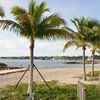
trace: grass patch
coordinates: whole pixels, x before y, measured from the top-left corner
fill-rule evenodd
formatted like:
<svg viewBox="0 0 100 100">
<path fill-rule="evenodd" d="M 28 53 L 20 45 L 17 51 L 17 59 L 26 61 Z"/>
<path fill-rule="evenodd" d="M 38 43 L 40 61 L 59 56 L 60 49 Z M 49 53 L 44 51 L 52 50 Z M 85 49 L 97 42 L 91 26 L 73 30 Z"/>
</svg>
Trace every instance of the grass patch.
<svg viewBox="0 0 100 100">
<path fill-rule="evenodd" d="M 91 72 L 87 73 L 88 81 L 98 81 L 99 79 L 100 71 L 94 71 L 94 76 L 91 76 Z"/>
<path fill-rule="evenodd" d="M 99 77 L 100 73 L 100 71 L 94 71 L 94 76 L 93 77 Z M 91 74 L 91 72 L 87 73 L 88 78 L 89 77 L 92 77 Z"/>
<path fill-rule="evenodd" d="M 86 88 L 86 100 L 100 100 L 100 85 L 87 85 Z"/>
<path fill-rule="evenodd" d="M 52 82 L 48 82 L 51 88 L 52 88 L 51 92 L 49 89 L 46 85 L 41 83 L 42 84 L 33 83 L 34 91 L 36 96 L 36 100 L 78 100 L 77 95 L 77 86 L 75 85 L 58 85 L 57 81 L 50 81 Z M 14 89 L 15 85 L 11 86 L 8 86 L 0 89 L 0 100 L 25 100 L 28 96 L 30 94 L 27 94 L 27 89 L 28 85 L 26 84 L 21 84 L 17 87 L 19 88 Z M 87 99 L 85 100 L 100 100 L 100 86 L 92 85 L 86 85 L 86 97 Z"/>
<path fill-rule="evenodd" d="M 50 92 L 49 88 L 44 84 L 41 84 L 33 83 L 34 91 L 36 96 L 36 100 L 41 100 L 39 99 L 44 100 L 77 100 L 77 93 L 76 86 L 74 85 L 58 85 L 57 81 L 50 81 L 52 82 L 48 82 L 48 83 L 52 89 Z M 14 89 L 15 85 L 11 86 L 6 86 L 8 87 L 2 88 L 0 90 L 0 100 L 24 100 L 28 97 L 27 90 L 28 85 L 26 84 L 21 84 L 16 88 L 18 89 Z"/>
<path fill-rule="evenodd" d="M 14 89 L 15 85 L 11 86 L 7 86 L 3 88 L 0 89 L 0 100 L 25 100 L 25 96 L 26 98 L 28 96 L 27 91 L 27 84 L 20 84 L 17 89 Z"/>
</svg>

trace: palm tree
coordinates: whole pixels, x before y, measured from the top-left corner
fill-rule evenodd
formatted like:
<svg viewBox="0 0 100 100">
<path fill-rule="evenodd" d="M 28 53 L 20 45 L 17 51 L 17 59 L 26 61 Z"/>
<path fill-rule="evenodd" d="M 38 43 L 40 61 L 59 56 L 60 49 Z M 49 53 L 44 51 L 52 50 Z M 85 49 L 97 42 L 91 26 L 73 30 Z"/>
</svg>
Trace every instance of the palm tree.
<svg viewBox="0 0 100 100">
<path fill-rule="evenodd" d="M 66 30 L 69 31 L 70 35 L 71 35 L 72 39 L 69 39 L 69 40 L 65 45 L 63 50 L 65 51 L 66 49 L 67 48 L 73 45 L 76 45 L 78 49 L 80 47 L 81 47 L 83 51 L 83 56 L 82 60 L 83 64 L 83 71 L 84 69 L 83 75 L 83 79 L 86 80 L 86 75 L 85 60 L 85 54 L 86 46 L 88 45 L 86 41 L 88 38 L 87 32 L 88 32 L 87 24 L 89 20 L 89 18 L 85 18 L 83 17 L 79 19 L 77 18 L 73 18 L 75 19 L 70 21 L 75 25 L 73 26 L 75 26 L 77 31 L 73 31 L 72 29 L 66 27 Z"/>
<path fill-rule="evenodd" d="M 92 49 L 91 52 L 92 50 L 92 68 L 91 75 L 93 78 L 94 74 L 94 62 L 95 56 L 95 52 L 100 53 L 100 45 L 99 41 L 97 42 L 95 41 L 94 43 L 93 40 L 90 44 Z"/>
<path fill-rule="evenodd" d="M 90 19 L 87 26 L 89 29 L 88 35 L 89 39 L 88 37 L 88 42 L 90 46 L 90 48 L 92 48 L 91 52 L 92 50 L 92 71 L 91 75 L 94 76 L 94 58 L 95 52 L 98 52 L 99 54 L 100 50 L 100 42 L 99 44 L 100 36 L 100 31 L 99 27 L 100 29 L 100 24 L 98 20 L 94 19 Z"/>
<path fill-rule="evenodd" d="M 2 29 L 9 29 L 11 31 L 17 32 L 20 36 L 28 38 L 30 42 L 30 67 L 29 84 L 29 92 L 31 95 L 32 91 L 33 74 L 33 67 L 34 67 L 33 65 L 34 61 L 33 63 L 34 52 L 35 40 L 38 39 L 45 39 L 50 40 L 55 39 L 53 40 L 60 38 L 65 38 L 66 36 L 66 31 L 64 29 L 58 28 L 61 26 L 66 25 L 66 22 L 58 15 L 60 14 L 53 14 L 49 16 L 44 17 L 44 13 L 49 11 L 49 8 L 46 7 L 46 3 L 44 2 L 43 2 L 38 5 L 36 3 L 34 0 L 31 0 L 29 4 L 28 11 L 18 6 L 14 6 L 11 11 L 12 14 L 14 15 L 16 22 L 11 20 L 2 20 L 0 21 L 0 25 Z"/>
</svg>

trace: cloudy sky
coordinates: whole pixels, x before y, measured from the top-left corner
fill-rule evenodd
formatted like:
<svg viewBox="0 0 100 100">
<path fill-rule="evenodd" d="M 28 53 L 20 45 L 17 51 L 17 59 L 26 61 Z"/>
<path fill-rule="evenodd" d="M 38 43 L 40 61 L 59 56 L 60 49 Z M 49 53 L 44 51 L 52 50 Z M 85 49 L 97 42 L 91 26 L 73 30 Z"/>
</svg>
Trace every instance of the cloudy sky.
<svg viewBox="0 0 100 100">
<path fill-rule="evenodd" d="M 47 5 L 51 10 L 50 14 L 55 13 L 60 13 L 60 14 L 66 21 L 68 26 L 74 29 L 74 27 L 70 21 L 70 19 L 73 19 L 75 17 L 79 17 L 83 16 L 87 17 L 96 18 L 99 20 L 100 20 L 100 12 L 99 14 L 100 8 L 100 0 L 36 0 L 37 3 L 39 3 L 43 1 L 47 2 Z M 29 55 L 29 41 L 24 38 L 22 38 L 16 35 L 16 33 L 10 32 L 8 31 L 4 31 L 0 30 L 0 56 L 25 56 Z M 35 56 L 59 56 L 64 55 L 71 56 L 82 55 L 82 53 L 81 49 L 76 50 L 76 47 L 72 47 L 67 50 L 66 53 L 63 53 L 62 51 L 63 47 L 66 42 L 67 41 L 58 40 L 54 42 L 55 41 L 51 42 L 38 40 L 35 43 Z M 15 5 L 18 5 L 27 9 L 28 5 L 28 4 L 30 0 L 0 0 L 0 6 L 1 4 L 4 8 L 6 13 L 6 19 L 13 19 L 13 17 L 10 13 L 10 8 Z M 90 55 L 90 51 L 88 49 L 86 52 L 87 55 Z"/>
</svg>

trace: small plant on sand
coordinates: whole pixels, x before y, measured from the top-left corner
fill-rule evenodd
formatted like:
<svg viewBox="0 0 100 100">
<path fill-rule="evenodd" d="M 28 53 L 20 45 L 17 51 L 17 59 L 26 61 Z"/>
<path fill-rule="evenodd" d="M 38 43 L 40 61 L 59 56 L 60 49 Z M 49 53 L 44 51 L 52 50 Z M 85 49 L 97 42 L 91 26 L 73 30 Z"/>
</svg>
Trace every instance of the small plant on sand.
<svg viewBox="0 0 100 100">
<path fill-rule="evenodd" d="M 94 71 L 94 76 L 91 76 L 91 72 L 90 72 L 86 75 L 89 77 L 99 77 L 100 73 L 100 71 Z"/>
<path fill-rule="evenodd" d="M 91 72 L 87 73 L 88 79 L 88 81 L 98 81 L 99 79 L 100 71 L 94 71 L 94 77 Z"/>
</svg>

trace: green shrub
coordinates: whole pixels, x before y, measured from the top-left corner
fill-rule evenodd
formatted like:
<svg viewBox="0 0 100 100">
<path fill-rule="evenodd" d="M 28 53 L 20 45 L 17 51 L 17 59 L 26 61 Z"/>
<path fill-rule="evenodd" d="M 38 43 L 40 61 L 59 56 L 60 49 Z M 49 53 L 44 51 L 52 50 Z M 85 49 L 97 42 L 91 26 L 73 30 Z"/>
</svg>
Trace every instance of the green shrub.
<svg viewBox="0 0 100 100">
<path fill-rule="evenodd" d="M 86 88 L 86 100 L 100 100 L 100 85 L 87 85 Z"/>
<path fill-rule="evenodd" d="M 34 89 L 33 87 L 36 96 L 36 100 L 39 100 L 41 98 L 43 100 L 77 100 L 76 90 L 76 86 L 70 85 L 65 85 L 61 86 L 57 84 L 57 81 L 50 81 L 52 82 L 48 82 L 48 83 L 52 89 L 51 91 L 45 84 L 39 84 L 33 83 L 33 85 Z M 15 89 L 14 90 L 15 85 L 11 86 L 6 86 L 8 87 L 2 88 L 0 90 L 0 100 L 25 100 L 28 95 L 27 92 L 27 86 L 28 88 L 27 84 L 21 84 Z"/>
</svg>

